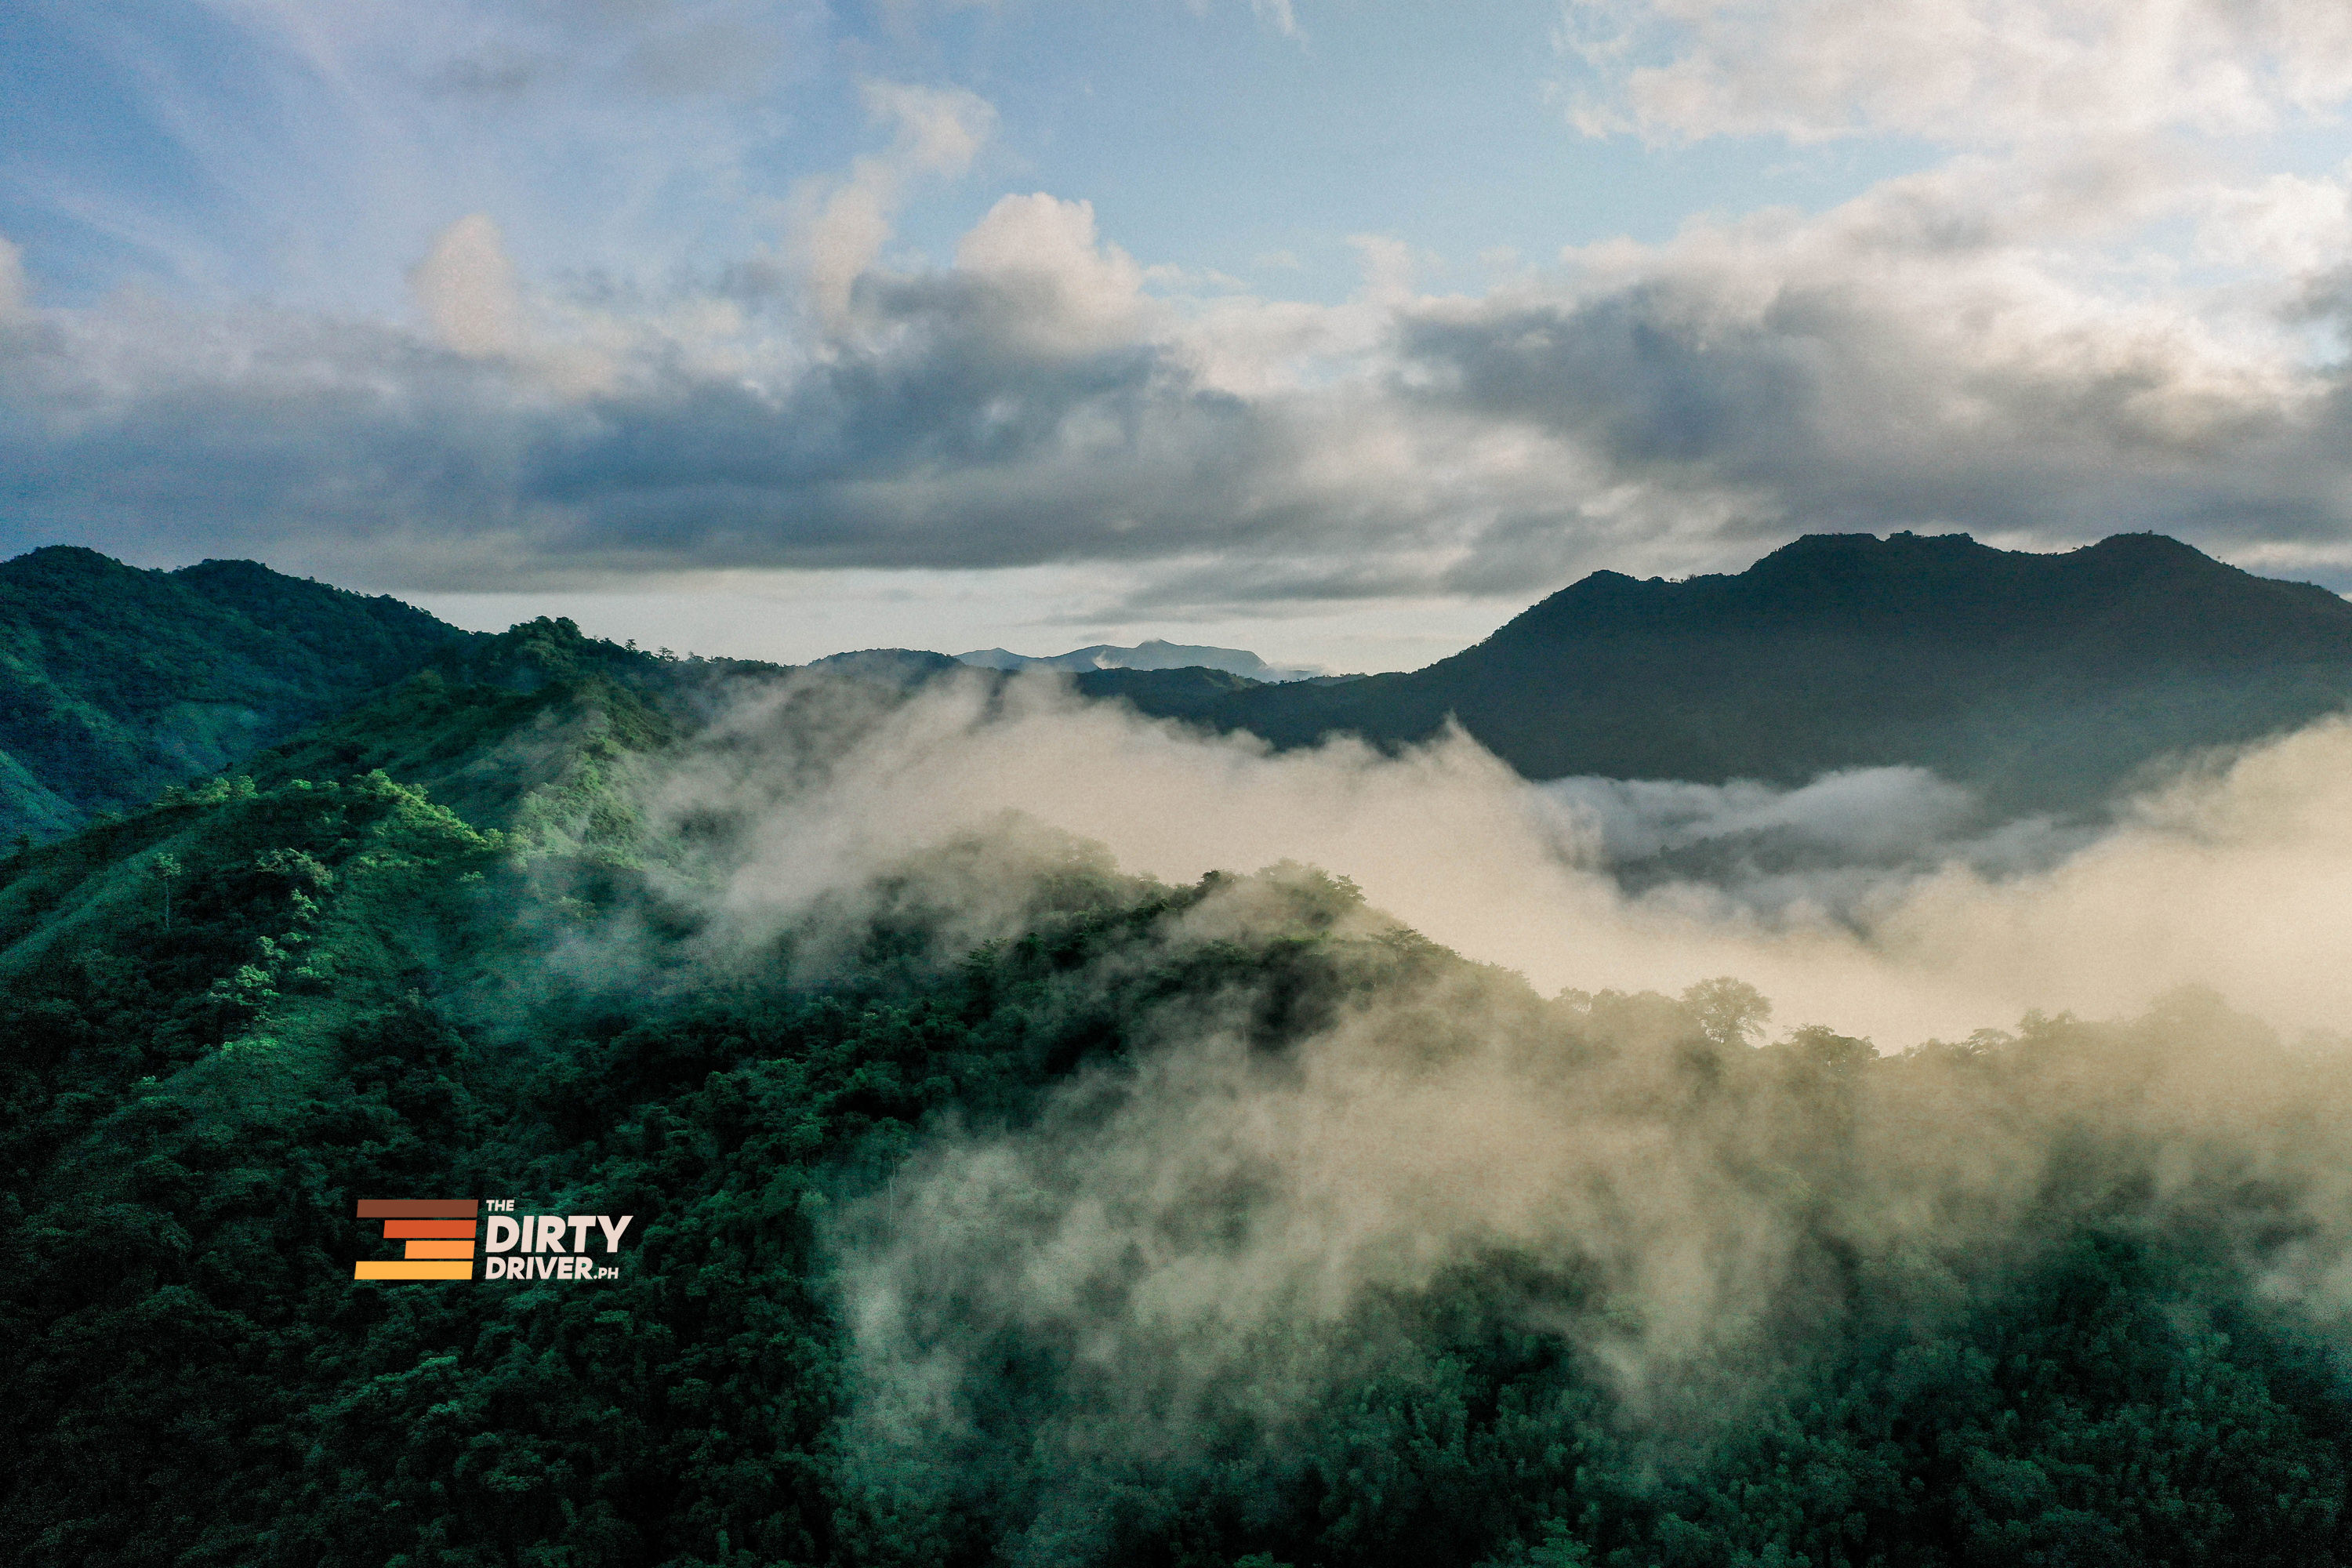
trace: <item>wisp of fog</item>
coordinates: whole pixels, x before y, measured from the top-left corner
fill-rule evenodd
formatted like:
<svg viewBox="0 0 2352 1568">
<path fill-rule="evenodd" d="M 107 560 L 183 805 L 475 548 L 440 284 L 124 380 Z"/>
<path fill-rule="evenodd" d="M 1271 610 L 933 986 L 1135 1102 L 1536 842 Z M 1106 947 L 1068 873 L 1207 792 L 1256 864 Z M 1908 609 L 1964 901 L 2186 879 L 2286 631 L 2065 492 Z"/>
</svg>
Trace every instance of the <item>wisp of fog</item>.
<svg viewBox="0 0 2352 1568">
<path fill-rule="evenodd" d="M 2192 984 L 2288 1032 L 2338 1029 L 2352 1013 L 2352 976 L 2340 937 L 2352 893 L 2352 725 L 2332 720 L 2122 802 L 2101 829 L 1977 821 L 1967 793 L 1916 768 L 1882 768 L 1832 775 L 1801 788 L 1582 780 L 1529 785 L 1459 731 L 1391 757 L 1349 739 L 1278 754 L 1246 736 L 1213 736 L 1073 697 L 1045 676 L 998 683 L 977 677 L 930 682 L 902 703 L 793 681 L 747 697 L 651 797 L 657 822 L 723 817 L 739 825 L 716 868 L 718 907 L 737 930 L 777 929 L 876 881 L 927 846 L 1004 840 L 1002 853 L 938 896 L 969 942 L 1010 931 L 1026 907 L 1020 868 L 1038 847 L 1006 825 L 1018 819 L 1101 846 L 1124 871 L 1179 882 L 1295 859 L 1351 879 L 1374 907 L 1466 957 L 1519 971 L 1537 988 L 1676 992 L 1707 976 L 1736 973 L 1771 996 L 1783 1021 L 1824 1025 L 1889 1048 L 2011 1023 L 2030 1008 L 2116 1016 Z"/>
<path fill-rule="evenodd" d="M 2079 1214 L 2199 1230 L 2271 1301 L 2331 1324 L 2352 1304 L 2352 1089 L 2340 1032 L 2352 1014 L 2352 725 L 2336 721 L 2179 772 L 2092 825 L 1984 821 L 1965 791 L 1912 768 L 1839 773 L 1801 788 L 1579 780 L 1531 785 L 1458 731 L 1391 756 L 1347 740 L 1289 753 L 1076 700 L 1049 677 L 936 679 L 902 699 L 799 678 L 747 694 L 646 796 L 648 814 L 700 846 L 673 891 L 702 906 L 713 954 L 918 909 L 950 953 L 1021 932 L 1045 883 L 1083 860 L 1177 884 L 1228 872 L 1083 982 L 1114 992 L 1146 964 L 1276 942 L 1320 909 L 1314 1003 L 1276 1039 L 1263 1026 L 1270 980 L 1240 979 L 1145 1011 L 1119 1057 L 1080 1068 L 1019 1126 L 933 1129 L 894 1180 L 839 1216 L 837 1285 L 859 1349 L 856 1442 L 880 1490 L 931 1505 L 1001 1464 L 1008 1423 L 1067 1480 L 1037 1501 L 1029 1559 L 1081 1555 L 1094 1466 L 1181 1463 L 1213 1432 L 1267 1426 L 1387 1354 L 1419 1300 L 1475 1277 L 1495 1310 L 1569 1342 L 1661 1430 L 1701 1408 L 1731 1409 L 1821 1323 L 1862 1312 L 1932 1315 Z M 1353 879 L 1357 903 L 1308 866 Z"/>
</svg>

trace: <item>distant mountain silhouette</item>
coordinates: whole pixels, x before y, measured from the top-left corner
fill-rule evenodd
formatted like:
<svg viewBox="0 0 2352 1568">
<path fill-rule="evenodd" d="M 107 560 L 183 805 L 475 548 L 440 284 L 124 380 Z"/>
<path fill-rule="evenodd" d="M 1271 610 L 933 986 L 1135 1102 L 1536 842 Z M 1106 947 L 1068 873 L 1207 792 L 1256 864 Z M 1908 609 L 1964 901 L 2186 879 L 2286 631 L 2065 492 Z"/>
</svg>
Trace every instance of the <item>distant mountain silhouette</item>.
<svg viewBox="0 0 2352 1568">
<path fill-rule="evenodd" d="M 1534 606 L 1475 647 L 1416 672 L 1270 684 L 1214 665 L 1135 668 L 1084 662 L 1070 677 L 1079 693 L 1293 747 L 1346 731 L 1388 747 L 1433 738 L 1453 719 L 1525 775 L 1801 782 L 1834 769 L 1912 763 L 1974 787 L 1995 811 L 2085 809 L 2164 755 L 2252 741 L 2352 706 L 2352 605 L 2318 586 L 2259 578 L 2158 534 L 2121 535 L 2063 555 L 2000 551 L 1969 536 L 1808 535 L 1742 572 L 1670 582 L 1599 572 Z M 657 733 L 699 721 L 743 676 L 781 674 L 779 668 L 730 660 L 667 661 L 583 638 L 567 622 L 536 622 L 495 638 L 463 632 L 391 598 L 369 598 L 237 561 L 143 572 L 86 550 L 56 546 L 0 563 L 0 834 L 47 837 L 232 764 L 320 774 L 392 765 L 500 820 L 515 801 L 583 766 L 568 751 L 530 761 L 520 741 L 478 756 L 485 737 L 527 709 L 535 722 Z M 901 690 L 964 667 L 939 653 L 876 648 L 816 662 L 837 673 Z M 1063 655 L 1141 654 L 1146 664 L 1236 651 L 1151 644 Z"/>
<path fill-rule="evenodd" d="M 1932 767 L 2008 809 L 2084 806 L 2164 753 L 2242 742 L 2352 705 L 2352 605 L 2319 586 L 2259 578 L 2158 534 L 2126 534 L 2059 555 L 2000 551 L 1966 536 L 1811 534 L 1772 552 L 1745 573 L 1669 582 L 1600 571 L 1534 606 L 1475 646 L 1423 669 L 1329 685 L 1249 688 L 1203 706 L 1194 693 L 1164 711 L 1296 746 L 1339 731 L 1391 745 L 1433 737 L 1451 717 L 1526 776 L 1608 775 L 1717 782 L 1738 777 L 1794 783 L 1832 769 L 1905 763 Z M 1126 695 L 1154 711 L 1149 690 Z"/>
<path fill-rule="evenodd" d="M 1155 638 L 1131 647 L 1097 644 L 1056 656 L 1034 657 L 1014 654 L 1000 647 L 956 655 L 957 661 L 969 666 L 1011 671 L 1033 668 L 1049 668 L 1073 672 L 1101 670 L 1162 671 L 1194 668 L 1220 671 L 1260 682 L 1278 683 L 1319 678 L 1315 670 L 1273 668 L 1253 651 L 1203 646 L 1180 645 Z"/>
<path fill-rule="evenodd" d="M 436 653 L 473 637 L 390 597 L 369 597 L 273 572 L 250 561 L 210 561 L 172 572 L 139 570 L 84 548 L 47 547 L 0 563 L 0 838 L 68 830 L 100 811 L 145 804 L 163 787 L 219 770 L 422 667 Z"/>
</svg>

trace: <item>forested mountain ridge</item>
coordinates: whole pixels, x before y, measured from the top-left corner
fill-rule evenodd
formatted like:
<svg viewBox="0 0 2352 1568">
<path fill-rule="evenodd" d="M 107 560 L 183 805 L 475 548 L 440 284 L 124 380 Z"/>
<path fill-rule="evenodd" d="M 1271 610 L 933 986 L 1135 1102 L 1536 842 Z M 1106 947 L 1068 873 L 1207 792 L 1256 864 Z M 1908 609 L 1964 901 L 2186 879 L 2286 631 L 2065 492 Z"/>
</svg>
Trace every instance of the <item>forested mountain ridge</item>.
<svg viewBox="0 0 2352 1568">
<path fill-rule="evenodd" d="M 2272 1145 L 2182 1146 L 2178 1102 L 2136 1121 L 2130 1108 L 2201 1073 L 2301 1108 L 2277 1133 L 2336 1171 L 2345 1070 L 2193 997 L 2114 1026 L 2060 1019 L 1893 1058 L 1818 1028 L 1760 1044 L 1753 993 L 1716 983 L 1680 997 L 1535 992 L 1412 936 L 1331 878 L 1297 867 L 1172 888 L 1125 878 L 1076 846 L 1055 859 L 1021 931 L 942 952 L 915 900 L 879 899 L 821 975 L 796 969 L 792 929 L 711 959 L 701 939 L 725 915 L 646 830 L 638 787 L 736 694 L 734 674 L 630 653 L 544 621 L 481 642 L 223 776 L 0 861 L 0 1561 L 16 1563 L 936 1568 L 1023 1563 L 1152 1568 L 1474 1568 L 2048 1563 L 2325 1564 L 2350 1561 L 2352 1388 L 2335 1339 L 2272 1293 L 2318 1234 L 2295 1206 L 2299 1167 Z M 869 1415 L 887 1365 L 861 1337 L 850 1267 L 876 1236 L 922 1225 L 926 1162 L 969 1141 L 1104 1123 L 1188 1037 L 1222 1030 L 1277 1085 L 1328 1071 L 1342 1047 L 1387 1083 L 1510 1060 L 1524 1095 L 1599 1105 L 1645 1149 L 1704 1151 L 1780 1227 L 1806 1286 L 1717 1362 L 1660 1362 L 1630 1389 L 1604 1348 L 1639 1312 L 1594 1258 L 1496 1239 L 1428 1279 L 1287 1326 L 1184 1409 L 1179 1443 L 1132 1439 L 1118 1383 L 1184 1359 L 1099 1353 L 1118 1304 L 1119 1250 L 1074 1326 L 950 1297 L 959 1375 L 937 1429 Z M 634 1215 L 623 1275 L 593 1285 L 354 1282 L 356 1197 L 515 1194 L 551 1211 Z M 1887 1242 L 1870 1158 L 1891 1134 L 1914 1172 L 1953 1118 L 2053 1129 L 2047 1167 L 1997 1173 L 2028 1218 L 1993 1247 L 1958 1223 Z M 1155 1245 L 1239 1246 L 1267 1191 L 1234 1169 Z M 1110 1213 L 1130 1174 L 1109 1163 L 1077 1173 Z M 990 1254 L 1024 1239 L 982 1215 L 966 1239 Z M 886 683 L 841 695 L 852 711 L 903 699 Z"/>
<path fill-rule="evenodd" d="M 1524 775 L 1801 782 L 1838 768 L 1918 765 L 1974 787 L 1995 811 L 2087 811 L 2157 759 L 2261 739 L 2352 704 L 2352 605 L 2317 586 L 2258 578 L 2158 535 L 2121 535 L 2060 556 L 1999 551 L 1963 536 L 1833 534 L 1796 540 L 1741 573 L 1671 582 L 1599 572 L 1534 606 L 1477 645 L 1420 670 L 1338 681 L 1265 685 L 1215 670 L 1086 670 L 1071 678 L 1079 693 L 1293 747 L 1347 732 L 1389 747 L 1430 738 L 1454 719 Z M 152 798 L 163 786 L 220 770 L 429 665 L 466 682 L 465 651 L 483 640 L 391 599 L 369 599 L 245 563 L 210 562 L 173 573 L 141 572 L 87 551 L 58 547 L 0 563 L 0 833 L 46 835 Z M 675 693 L 762 666 L 727 660 L 669 661 L 612 647 L 601 678 Z M 819 660 L 815 667 L 906 685 L 959 668 L 942 654 L 875 650 Z"/>
<path fill-rule="evenodd" d="M 612 816 L 628 797 L 621 784 L 630 759 L 660 752 L 694 731 L 741 679 L 782 676 L 782 668 L 749 661 L 668 658 L 583 636 L 569 619 L 544 617 L 440 649 L 425 668 L 278 745 L 247 758 L 240 770 L 268 787 L 291 779 L 351 777 L 379 771 L 424 789 L 476 827 L 561 835 L 571 844 L 628 842 L 634 829 Z"/>
<path fill-rule="evenodd" d="M 422 667 L 436 652 L 472 637 L 409 605 L 277 574 L 248 561 L 209 561 L 173 572 L 141 571 L 86 549 L 49 546 L 0 563 L 0 842 L 73 828 L 98 812 L 144 804 L 163 787 L 210 774 Z"/>
<path fill-rule="evenodd" d="M 1182 714 L 1292 746 L 1343 731 L 1391 745 L 1428 738 L 1452 718 L 1525 775 L 1801 782 L 1832 769 L 1912 763 L 1975 786 L 2001 808 L 2084 808 L 2158 756 L 2253 741 L 2352 705 L 2352 605 L 2321 587 L 2259 578 L 2160 535 L 2126 533 L 2063 555 L 2000 551 L 1962 535 L 1927 536 L 1807 535 L 1739 573 L 1670 582 L 1598 572 L 1530 608 L 1476 646 L 1422 669 L 1335 685 L 1253 689 Z"/>
</svg>

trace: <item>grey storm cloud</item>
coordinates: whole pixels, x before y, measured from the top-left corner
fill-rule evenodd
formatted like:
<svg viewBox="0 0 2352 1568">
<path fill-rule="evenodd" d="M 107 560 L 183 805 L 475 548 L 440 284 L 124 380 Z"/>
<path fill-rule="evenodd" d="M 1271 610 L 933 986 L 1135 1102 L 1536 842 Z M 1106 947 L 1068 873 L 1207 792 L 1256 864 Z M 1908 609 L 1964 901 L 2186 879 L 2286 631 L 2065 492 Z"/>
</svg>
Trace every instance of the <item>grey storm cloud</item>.
<svg viewBox="0 0 2352 1568">
<path fill-rule="evenodd" d="M 525 354 L 447 351 L 388 327 L 257 317 L 205 330 L 166 321 L 74 321 L 18 334 L 0 360 L 0 457 L 9 470 L 8 521 L 25 545 L 68 536 L 123 547 L 305 552 L 374 581 L 445 587 L 555 572 L 732 566 L 993 567 L 1068 560 L 1134 561 L 1276 545 L 1337 548 L 1381 526 L 1289 492 L 1305 438 L 1290 411 L 1203 384 L 1166 345 L 1145 341 L 1066 342 L 1048 296 L 1021 281 L 941 275 L 860 281 L 863 335 L 772 379 L 710 368 L 663 344 L 634 350 L 604 385 L 566 395 L 539 384 Z"/>
<path fill-rule="evenodd" d="M 1687 488 L 1716 486 L 1755 496 L 1761 517 L 1814 527 L 1884 527 L 1927 521 L 1990 530 L 2101 533 L 2126 525 L 2185 530 L 2213 542 L 2342 537 L 2346 520 L 2338 491 L 2347 427 L 2344 389 L 2296 409 L 2262 402 L 2214 407 L 2171 380 L 2177 368 L 2152 362 L 2002 374 L 1939 364 L 1888 315 L 1790 292 L 1747 321 L 1712 321 L 1687 287 L 1646 284 L 1596 299 L 1504 304 L 1404 318 L 1398 353 L 1413 373 L 1409 395 L 1435 409 L 1522 424 L 1600 457 L 1614 473 Z M 1503 519 L 1492 532 L 1496 554 L 1507 554 L 1515 525 Z"/>
<path fill-rule="evenodd" d="M 2193 370 L 2150 358 L 2093 365 L 1953 365 L 1912 336 L 1908 321 L 1812 300 L 1782 300 L 1759 320 L 1729 325 L 1693 321 L 1681 301 L 1645 287 L 1598 300 L 1403 324 L 1400 353 L 1418 373 L 1421 402 L 1488 420 L 1517 422 L 1590 455 L 1615 479 L 1677 495 L 1724 497 L 1719 536 L 1768 541 L 1798 531 L 1949 526 L 2063 546 L 2128 528 L 2174 531 L 2223 554 L 2281 546 L 2323 557 L 2339 552 L 2347 534 L 2344 453 L 2351 432 L 2344 388 L 2323 372 L 2293 395 L 2197 386 Z M 1542 560 L 1557 527 L 1541 515 L 1497 518 L 1449 577 L 1456 586 L 1498 588 Z"/>
<path fill-rule="evenodd" d="M 1147 344 L 1056 358 L 1024 353 L 992 327 L 1000 315 L 975 288 L 908 289 L 888 305 L 904 337 L 887 349 L 845 352 L 773 391 L 676 363 L 637 363 L 618 387 L 579 397 L 547 396 L 506 363 L 472 362 L 390 331 L 341 325 L 287 333 L 228 374 L 200 364 L 124 387 L 76 357 L 91 347 L 47 331 L 6 355 L 0 433 L 16 527 L 32 542 L 60 530 L 137 533 L 152 528 L 234 549 L 290 536 L 446 535 L 460 571 L 479 567 L 467 543 L 499 535 L 517 559 L 709 565 L 999 565 L 1086 554 L 1121 557 L 1219 543 L 1248 527 L 1231 471 L 1268 459 L 1269 431 L 1234 398 L 1193 387 Z"/>
<path fill-rule="evenodd" d="M 527 294 L 486 218 L 455 226 L 413 278 L 439 342 L 392 324 L 257 310 L 209 317 L 146 300 L 49 312 L 19 306 L 0 325 L 0 522 L 17 547 L 65 540 L 152 558 L 246 552 L 372 587 L 424 590 L 575 581 L 646 571 L 748 567 L 985 568 L 1092 562 L 1132 569 L 1136 605 L 1247 604 L 1421 594 L 1542 592 L 1596 564 L 1675 572 L 1736 564 L 1793 529 L 1955 526 L 2059 545 L 2130 527 L 2171 530 L 2222 552 L 2281 551 L 2309 575 L 2347 566 L 2347 393 L 2336 367 L 2239 352 L 2179 310 L 2139 316 L 2026 272 L 1998 225 L 1928 222 L 1908 191 L 1807 224 L 1703 231 L 1468 299 L 1364 298 L 1330 307 L 1170 301 L 1146 290 L 1140 268 L 1094 237 L 1091 209 L 1038 195 L 1001 202 L 950 267 L 899 271 L 868 264 L 822 321 L 788 290 L 687 292 L 668 301 Z M 961 101 L 922 100 L 902 112 L 952 130 Z M 732 313 L 716 334 L 676 325 L 695 310 Z M 2314 310 L 2309 279 L 2272 317 Z"/>
<path fill-rule="evenodd" d="M 1570 118 L 1589 135 L 1905 137 L 1927 162 L 1823 209 L 1693 216 L 1669 238 L 1595 240 L 1465 297 L 1414 294 L 1411 245 L 1365 235 L 1362 290 L 1335 303 L 1266 299 L 1120 251 L 1083 201 L 1007 194 L 937 262 L 894 249 L 898 218 L 940 183 L 985 176 L 999 110 L 967 88 L 858 79 L 866 137 L 841 165 L 776 183 L 766 129 L 731 109 L 813 72 L 826 7 L 724 0 L 595 0 L 594 5 L 291 15 L 238 6 L 245 43 L 348 136 L 349 177 L 307 179 L 242 117 L 193 117 L 197 150 L 247 181 L 286 233 L 334 232 L 359 272 L 408 282 L 408 304 L 218 308 L 127 290 L 75 306 L 46 301 L 0 237 L 0 545 L 79 542 L 149 561 L 242 553 L 381 590 L 520 589 L 727 568 L 1099 567 L 1153 614 L 1442 595 L 1535 595 L 1601 564 L 1642 574 L 1725 570 L 1806 529 L 1961 528 L 2044 549 L 2138 528 L 2168 531 L 2252 568 L 2352 584 L 2352 413 L 2344 364 L 2352 180 L 2230 162 L 2221 139 L 2292 131 L 2352 98 L 2352 47 L 2328 9 L 2193 0 L 2157 28 L 2124 0 L 2002 7 L 1985 0 L 1767 0 L 1731 8 L 1584 0 L 1560 31 Z M 165 277 L 244 277 L 234 246 L 159 229 Z M 638 196 L 611 234 L 568 211 L 581 167 Z M 444 167 L 452 115 L 498 140 L 497 155 Z"/>
<path fill-rule="evenodd" d="M 1468 314 L 1409 317 L 1401 325 L 1401 350 L 1408 364 L 1440 374 L 1430 400 L 1490 416 L 1528 421 L 1608 453 L 1623 466 L 1744 466 L 1747 455 L 1786 449 L 1819 415 L 1821 368 L 1804 338 L 1769 322 L 1710 342 L 1681 323 L 1664 289 L 1646 285 L 1593 301 L 1506 305 Z"/>
</svg>

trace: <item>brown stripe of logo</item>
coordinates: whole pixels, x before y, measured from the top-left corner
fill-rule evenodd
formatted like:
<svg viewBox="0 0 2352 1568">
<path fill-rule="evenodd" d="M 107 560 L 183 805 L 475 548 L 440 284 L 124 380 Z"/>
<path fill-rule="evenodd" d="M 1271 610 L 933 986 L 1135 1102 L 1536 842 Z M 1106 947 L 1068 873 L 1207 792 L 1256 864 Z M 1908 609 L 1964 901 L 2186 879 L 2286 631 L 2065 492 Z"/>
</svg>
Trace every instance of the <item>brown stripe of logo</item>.
<svg viewBox="0 0 2352 1568">
<path fill-rule="evenodd" d="M 425 1238 L 472 1238 L 478 1235 L 478 1221 L 464 1219 L 391 1219 L 383 1222 L 385 1237 L 394 1239 Z"/>
<path fill-rule="evenodd" d="M 472 1218 L 478 1216 L 480 1200 L 477 1198 L 460 1199 L 358 1199 L 356 1218 L 364 1219 L 425 1218 Z"/>
</svg>

